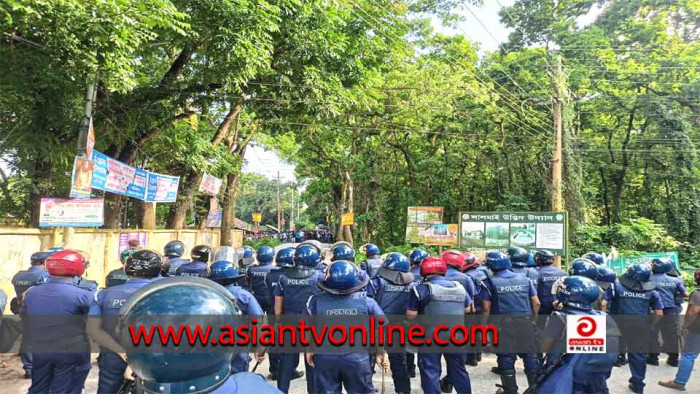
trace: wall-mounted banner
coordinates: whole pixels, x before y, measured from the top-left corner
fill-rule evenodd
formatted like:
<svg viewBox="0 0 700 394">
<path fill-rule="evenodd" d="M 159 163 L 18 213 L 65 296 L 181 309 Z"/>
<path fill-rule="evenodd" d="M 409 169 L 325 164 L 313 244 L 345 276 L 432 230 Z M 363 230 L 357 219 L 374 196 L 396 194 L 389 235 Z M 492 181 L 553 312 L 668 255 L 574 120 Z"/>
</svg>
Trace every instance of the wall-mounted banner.
<svg viewBox="0 0 700 394">
<path fill-rule="evenodd" d="M 222 179 L 217 178 L 209 174 L 205 173 L 204 174 L 198 190 L 199 192 L 214 196 L 219 194 L 222 183 Z"/>
<path fill-rule="evenodd" d="M 410 243 L 421 244 L 425 243 L 425 232 L 435 224 L 442 224 L 443 207 L 421 206 L 417 206 L 413 207 L 408 207 L 406 234 L 406 243 Z"/>
<path fill-rule="evenodd" d="M 104 199 L 62 199 L 42 198 L 40 204 L 40 227 L 99 227 L 103 225 L 103 221 Z"/>
<path fill-rule="evenodd" d="M 174 177 L 172 176 L 148 172 L 148 188 L 145 200 L 149 202 L 175 202 L 176 200 L 179 183 L 179 177 Z"/>
<path fill-rule="evenodd" d="M 432 224 L 424 233 L 424 243 L 427 245 L 452 246 L 458 245 L 459 229 L 459 224 Z"/>
<path fill-rule="evenodd" d="M 143 200 L 145 196 L 148 171 L 130 166 L 103 154 L 97 151 L 93 151 L 92 159 L 94 168 L 93 166 L 92 188 L 136 198 Z"/>
<path fill-rule="evenodd" d="M 88 199 L 91 197 L 93 169 L 93 163 L 87 157 L 77 156 L 75 158 L 72 174 L 71 188 L 69 198 Z"/>
<path fill-rule="evenodd" d="M 147 245 L 148 235 L 146 232 L 125 232 L 125 233 L 119 233 L 118 256 L 121 257 L 121 253 L 129 248 L 128 242 L 137 239 L 139 246 L 140 249 L 147 249 Z"/>
<path fill-rule="evenodd" d="M 531 250 L 547 249 L 560 256 L 566 254 L 567 226 L 567 217 L 565 212 L 461 212 L 460 217 L 460 247 L 474 251 L 506 248 L 516 246 Z"/>
</svg>

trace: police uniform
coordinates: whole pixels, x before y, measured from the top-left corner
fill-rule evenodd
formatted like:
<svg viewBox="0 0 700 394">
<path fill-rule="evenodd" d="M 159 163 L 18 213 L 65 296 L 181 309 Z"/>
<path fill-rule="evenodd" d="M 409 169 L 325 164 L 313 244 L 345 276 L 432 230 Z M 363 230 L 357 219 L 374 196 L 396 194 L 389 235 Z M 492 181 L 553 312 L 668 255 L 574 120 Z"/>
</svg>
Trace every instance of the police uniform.
<svg viewBox="0 0 700 394">
<path fill-rule="evenodd" d="M 208 267 L 206 263 L 199 261 L 194 261 L 181 265 L 176 271 L 176 276 L 184 276 L 205 277 Z"/>
<path fill-rule="evenodd" d="M 260 317 L 264 315 L 263 309 L 256 299 L 251 293 L 239 286 L 235 285 L 230 285 L 225 287 L 235 298 L 237 306 L 243 315 L 250 317 Z M 241 372 L 248 372 L 251 359 L 248 352 L 235 353 L 231 362 L 231 373 L 234 374 Z"/>
<path fill-rule="evenodd" d="M 152 282 L 154 279 L 146 278 L 132 278 L 120 285 L 112 286 L 97 293 L 89 309 L 89 316 L 102 318 L 102 323 L 101 328 L 111 335 L 117 341 L 116 330 L 120 308 L 121 308 L 129 297 L 140 288 Z M 105 348 L 100 348 L 100 356 L 98 360 L 99 372 L 99 376 L 97 393 L 102 393 L 106 394 L 118 392 L 121 385 L 122 385 L 127 364 L 119 355 Z"/>
<path fill-rule="evenodd" d="M 511 268 L 511 271 L 517 274 L 521 274 L 529 279 L 533 286 L 537 286 L 539 275 L 538 271 L 532 268 L 528 267 L 515 267 L 515 266 Z"/>
<path fill-rule="evenodd" d="M 43 267 L 33 266 L 27 270 L 18 272 L 12 279 L 12 284 L 16 293 L 17 301 L 16 307 L 21 307 L 21 303 L 18 301 L 22 298 L 22 294 L 26 292 L 30 287 L 43 284 L 51 277 Z M 20 356 L 26 375 L 30 376 L 32 369 L 32 354 L 22 350 L 20 352 Z M 19 313 L 19 310 L 15 309 L 14 313 Z M 24 343 L 24 337 L 21 342 Z"/>
<path fill-rule="evenodd" d="M 182 257 L 171 257 L 170 259 L 169 257 L 170 267 L 168 272 L 168 276 L 176 276 L 177 274 L 177 270 L 183 265 L 190 263 L 190 260 L 181 258 Z"/>
<path fill-rule="evenodd" d="M 464 309 L 471 305 L 471 300 L 463 287 L 456 283 L 448 280 L 442 276 L 433 276 L 414 287 L 410 293 L 407 310 L 416 312 L 420 315 L 433 315 L 437 316 L 444 315 L 464 315 Z M 426 394 L 440 393 L 441 355 L 445 358 L 447 365 L 447 373 L 458 393 L 471 393 L 471 385 L 469 375 L 465 368 L 466 355 L 458 353 L 422 353 L 417 356 L 421 380 L 421 387 Z"/>
<path fill-rule="evenodd" d="M 553 284 L 562 277 L 568 276 L 566 272 L 550 264 L 542 266 L 537 273 L 538 277 L 536 287 L 536 294 L 540 300 L 541 304 L 539 315 L 550 315 L 554 310 L 553 305 L 554 297 L 551 292 Z M 541 325 L 542 327 L 545 319 L 539 319 L 542 321 Z"/>
<path fill-rule="evenodd" d="M 265 284 L 267 287 L 270 301 L 269 308 L 266 312 L 270 316 L 274 315 L 274 290 L 284 272 L 283 268 L 274 266 L 268 273 L 265 278 Z M 270 367 L 269 365 L 269 371 L 273 378 L 273 379 L 277 379 L 279 372 L 280 356 L 278 352 L 268 351 Z"/>
<path fill-rule="evenodd" d="M 348 393 L 367 394 L 373 394 L 372 375 L 368 353 L 359 353 L 355 352 L 344 354 L 314 354 L 314 374 L 318 387 L 318 392 L 340 394 L 343 386 Z M 312 316 L 338 316 L 340 310 L 344 316 L 366 316 L 383 317 L 384 313 L 375 300 L 368 298 L 365 292 L 360 291 L 347 295 L 337 295 L 324 292 L 314 295 L 309 299 L 305 314 Z"/>
<path fill-rule="evenodd" d="M 114 286 L 120 285 L 126 283 L 128 279 L 128 277 L 124 271 L 124 267 L 120 267 L 109 272 L 105 279 L 105 284 L 107 288 Z"/>
<path fill-rule="evenodd" d="M 278 389 L 268 384 L 262 376 L 258 374 L 247 372 L 231 374 L 222 385 L 209 392 L 209 394 L 244 394 L 248 393 L 263 394 L 274 394 L 281 393 Z"/>
<path fill-rule="evenodd" d="M 516 357 L 519 356 L 523 361 L 526 374 L 529 380 L 533 380 L 538 368 L 538 364 L 534 352 L 534 338 L 533 328 L 529 318 L 533 314 L 531 301 L 531 297 L 537 296 L 535 289 L 528 278 L 507 269 L 496 270 L 491 277 L 485 279 L 478 298 L 483 301 L 490 301 L 491 305 L 490 314 L 497 315 L 506 315 L 513 316 L 514 320 L 503 329 L 499 336 L 510 338 L 518 338 L 517 342 L 525 347 L 531 347 L 533 352 L 515 353 L 497 353 L 498 368 L 502 372 L 510 371 L 514 373 Z"/>
<path fill-rule="evenodd" d="M 272 305 L 272 301 L 269 295 L 269 289 L 266 284 L 265 280 L 267 275 L 274 267 L 271 263 L 267 263 L 249 267 L 245 274 L 251 291 L 260 306 L 265 311 L 269 311 Z"/>
<path fill-rule="evenodd" d="M 658 342 L 659 330 L 663 338 L 663 351 L 669 354 L 669 361 L 678 360 L 679 342 L 679 319 L 674 317 L 680 314 L 682 308 L 676 305 L 676 299 L 679 294 L 681 295 L 686 293 L 686 289 L 681 278 L 673 277 L 665 273 L 655 273 L 651 275 L 651 280 L 656 283 L 656 289 L 664 306 L 663 313 L 664 316 L 672 316 L 664 318 L 652 333 L 652 338 L 654 346 L 657 351 L 661 349 Z"/>
<path fill-rule="evenodd" d="M 483 281 L 490 276 L 490 271 L 483 266 L 477 265 L 466 271 L 464 273 L 469 276 L 472 280 L 474 284 L 476 293 L 473 299 L 474 307 L 476 314 L 480 314 L 482 309 L 481 306 L 481 300 L 479 299 L 479 295 Z M 482 358 L 480 353 L 469 352 L 466 357 L 468 364 L 475 365 Z"/>
<path fill-rule="evenodd" d="M 382 264 L 382 260 L 378 257 L 374 256 L 360 263 L 360 269 L 366 272 L 370 278 L 374 278 L 376 275 L 378 270 Z"/>
<path fill-rule="evenodd" d="M 321 292 L 317 285 L 323 278 L 323 274 L 315 269 L 305 270 L 308 276 L 303 276 L 297 277 L 291 273 L 287 273 L 281 276 L 277 286 L 275 288 L 275 297 L 284 297 L 282 310 L 284 315 L 304 315 L 306 308 L 306 304 L 310 297 Z M 280 367 L 278 383 L 278 387 L 284 394 L 288 392 L 292 376 L 299 364 L 299 354 L 280 354 Z M 314 368 L 306 363 L 307 388 L 307 392 L 312 393 L 316 393 L 316 385 L 314 373 Z"/>
<path fill-rule="evenodd" d="M 646 291 L 631 289 L 621 283 L 619 279 L 606 292 L 604 300 L 610 304 L 609 311 L 614 315 L 648 316 L 651 310 L 664 310 L 664 305 L 657 291 L 653 290 Z M 649 338 L 649 327 L 643 323 L 639 324 L 628 321 L 620 321 L 619 326 L 622 332 L 628 351 L 629 366 L 632 376 L 629 381 L 637 391 L 642 392 L 645 385 L 644 380 L 646 372 L 646 366 L 645 353 L 638 351 L 645 347 Z"/>
<path fill-rule="evenodd" d="M 34 318 L 38 315 L 65 316 L 87 316 L 93 297 L 93 292 L 75 285 L 69 280 L 61 278 L 50 278 L 45 284 L 31 288 L 25 295 L 22 310 L 22 315 L 31 319 L 24 333 L 33 347 L 34 364 L 32 371 L 32 384 L 29 390 L 29 394 L 50 392 L 57 393 L 80 393 L 90 369 L 90 348 L 85 331 L 85 325 L 83 319 L 68 319 L 59 326 L 56 325 L 54 319 Z M 51 345 L 66 349 L 75 349 L 76 353 L 42 353 L 41 349 Z"/>
</svg>

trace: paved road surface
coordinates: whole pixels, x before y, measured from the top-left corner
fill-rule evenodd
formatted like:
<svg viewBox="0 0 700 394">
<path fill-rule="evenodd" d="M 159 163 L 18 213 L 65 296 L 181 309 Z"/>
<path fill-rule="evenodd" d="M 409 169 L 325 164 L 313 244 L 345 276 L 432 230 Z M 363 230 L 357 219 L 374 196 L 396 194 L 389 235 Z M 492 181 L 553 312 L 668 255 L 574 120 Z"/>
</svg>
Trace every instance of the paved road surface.
<svg viewBox="0 0 700 394">
<path fill-rule="evenodd" d="M 0 362 L 4 362 L 8 365 L 0 368 L 0 393 L 25 393 L 30 384 L 29 380 L 23 379 L 23 372 L 19 358 L 15 355 L 5 354 L 0 354 Z M 496 365 L 495 355 L 485 355 L 483 360 L 478 367 L 468 367 L 472 383 L 473 393 L 494 393 L 496 389 L 495 384 L 500 382 L 499 377 L 490 372 L 491 367 Z M 676 369 L 664 364 L 665 359 L 662 355 L 662 364 L 657 367 L 649 366 L 647 370 L 647 388 L 644 393 L 673 393 L 677 391 L 658 386 L 656 382 L 660 380 L 668 380 L 674 377 Z M 627 387 L 627 382 L 630 376 L 629 367 L 625 366 L 620 368 L 614 368 L 612 376 L 608 381 L 610 392 L 614 394 L 621 393 L 631 393 Z M 96 362 L 93 357 L 93 367 L 87 380 L 85 393 L 95 393 L 97 388 L 98 370 Z M 695 366 L 691 381 L 687 387 L 687 393 L 700 393 L 700 361 Z M 304 379 L 293 380 L 291 394 L 302 394 L 307 392 Z M 518 369 L 518 380 L 522 392 L 527 384 L 519 362 Z M 412 379 L 412 393 L 421 393 L 419 378 Z M 391 378 L 387 375 L 385 379 L 386 393 L 394 393 Z M 381 391 L 382 374 L 378 373 L 374 375 L 374 386 Z M 266 374 L 269 368 L 266 361 L 257 371 Z"/>
</svg>

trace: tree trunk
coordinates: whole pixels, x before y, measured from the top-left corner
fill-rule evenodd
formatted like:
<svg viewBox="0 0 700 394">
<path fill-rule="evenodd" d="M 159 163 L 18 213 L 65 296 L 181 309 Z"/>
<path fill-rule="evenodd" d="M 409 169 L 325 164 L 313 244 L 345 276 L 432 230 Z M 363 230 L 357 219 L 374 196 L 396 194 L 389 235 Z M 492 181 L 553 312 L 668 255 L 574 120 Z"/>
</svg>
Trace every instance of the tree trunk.
<svg viewBox="0 0 700 394">
<path fill-rule="evenodd" d="M 52 167 L 51 163 L 47 161 L 39 155 L 35 163 L 34 170 L 34 175 L 32 178 L 32 184 L 30 196 L 30 206 L 31 212 L 30 223 L 32 227 L 38 227 L 40 220 L 40 205 L 42 197 L 50 197 L 50 186 L 52 182 Z"/>
<path fill-rule="evenodd" d="M 226 187 L 223 201 L 220 202 L 222 212 L 221 235 L 221 246 L 232 246 L 233 239 L 232 238 L 231 233 L 235 228 L 235 215 L 236 201 L 238 189 L 238 184 L 240 179 L 241 171 L 237 171 L 239 172 L 228 174 L 227 177 Z"/>
<path fill-rule="evenodd" d="M 187 213 L 188 209 L 192 204 L 196 191 L 203 177 L 203 172 L 196 173 L 192 170 L 188 170 L 185 176 L 181 177 L 184 181 L 180 187 L 181 192 L 179 194 L 176 202 L 171 207 L 167 223 L 167 227 L 171 229 L 183 229 L 185 226 Z"/>
<path fill-rule="evenodd" d="M 139 200 L 136 200 L 136 205 L 138 217 L 138 221 L 140 229 L 152 230 L 156 228 L 156 203 L 147 202 Z"/>
</svg>

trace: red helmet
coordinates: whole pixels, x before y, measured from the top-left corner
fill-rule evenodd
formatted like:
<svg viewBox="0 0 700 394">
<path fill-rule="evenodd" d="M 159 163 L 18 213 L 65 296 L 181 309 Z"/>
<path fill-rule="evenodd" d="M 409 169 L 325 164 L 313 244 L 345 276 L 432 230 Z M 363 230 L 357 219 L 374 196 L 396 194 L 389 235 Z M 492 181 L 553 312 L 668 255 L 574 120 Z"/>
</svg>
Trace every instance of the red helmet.
<svg viewBox="0 0 700 394">
<path fill-rule="evenodd" d="M 420 275 L 423 279 L 431 275 L 445 275 L 447 270 L 447 266 L 446 262 L 442 258 L 436 257 L 428 257 L 421 263 L 420 270 Z"/>
<path fill-rule="evenodd" d="M 46 260 L 45 266 L 49 274 L 53 276 L 81 276 L 85 271 L 85 260 L 81 254 L 75 251 L 69 250 L 63 250 L 65 251 L 60 251 L 53 254 Z"/>
<path fill-rule="evenodd" d="M 451 249 L 443 252 L 440 257 L 444 260 L 447 266 L 460 270 L 462 270 L 465 264 L 465 260 L 464 255 L 461 251 Z"/>
<path fill-rule="evenodd" d="M 464 266 L 463 271 L 465 271 L 479 265 L 479 262 L 477 256 L 471 253 L 467 252 L 463 254 L 464 262 Z"/>
</svg>

